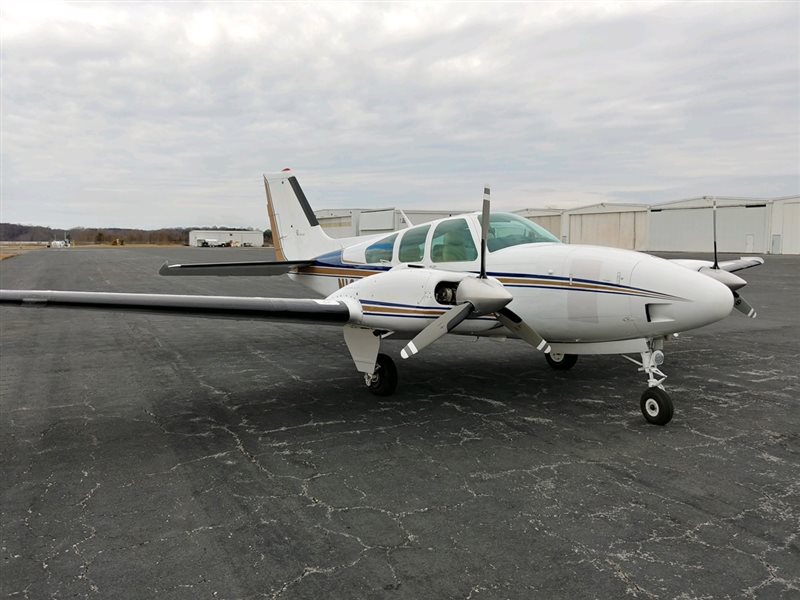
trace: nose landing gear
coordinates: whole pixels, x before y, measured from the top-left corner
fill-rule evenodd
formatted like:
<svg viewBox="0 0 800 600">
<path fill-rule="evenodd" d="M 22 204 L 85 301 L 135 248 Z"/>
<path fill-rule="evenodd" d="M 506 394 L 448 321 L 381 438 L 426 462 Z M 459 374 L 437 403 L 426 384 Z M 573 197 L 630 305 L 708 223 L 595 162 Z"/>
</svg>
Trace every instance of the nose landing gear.
<svg viewBox="0 0 800 600">
<path fill-rule="evenodd" d="M 641 396 L 640 405 L 643 416 L 649 423 L 664 426 L 672 419 L 674 411 L 672 400 L 664 388 L 663 383 L 667 376 L 658 368 L 664 362 L 663 339 L 648 340 L 648 349 L 641 353 L 641 362 L 624 355 L 623 357 L 639 366 L 639 371 L 648 374 L 648 387 Z"/>
</svg>

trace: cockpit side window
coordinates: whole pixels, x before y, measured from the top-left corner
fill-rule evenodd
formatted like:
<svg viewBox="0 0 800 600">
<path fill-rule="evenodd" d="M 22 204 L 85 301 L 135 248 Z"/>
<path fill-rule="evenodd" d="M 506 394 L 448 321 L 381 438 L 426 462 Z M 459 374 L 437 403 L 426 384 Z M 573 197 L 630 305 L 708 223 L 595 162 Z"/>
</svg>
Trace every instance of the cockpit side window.
<svg viewBox="0 0 800 600">
<path fill-rule="evenodd" d="M 431 244 L 431 261 L 436 262 L 447 262 L 470 261 L 477 259 L 478 255 L 469 227 L 465 219 L 456 219 L 442 222 L 435 229 Z"/>
<path fill-rule="evenodd" d="M 391 262 L 392 260 L 394 244 L 398 234 L 396 233 L 392 235 L 381 239 L 369 246 L 365 252 L 365 259 L 367 264 Z"/>
<path fill-rule="evenodd" d="M 424 225 L 407 230 L 404 234 L 400 242 L 398 259 L 401 263 L 416 262 L 423 260 L 425 241 L 431 225 Z"/>
<path fill-rule="evenodd" d="M 487 241 L 487 249 L 491 252 L 512 246 L 531 243 L 561 243 L 556 237 L 544 228 L 533 222 L 520 216 L 508 213 L 492 213 L 490 217 L 490 223 Z M 479 221 L 482 221 L 482 216 L 479 216 Z"/>
</svg>

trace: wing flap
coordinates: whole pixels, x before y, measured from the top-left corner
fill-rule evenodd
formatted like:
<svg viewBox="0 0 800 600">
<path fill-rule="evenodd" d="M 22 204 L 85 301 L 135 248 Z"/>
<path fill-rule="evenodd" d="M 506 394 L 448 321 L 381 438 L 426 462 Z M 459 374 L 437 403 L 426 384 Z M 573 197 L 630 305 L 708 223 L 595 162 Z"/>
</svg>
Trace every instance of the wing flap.
<svg viewBox="0 0 800 600">
<path fill-rule="evenodd" d="M 315 264 L 312 261 L 249 261 L 245 262 L 211 263 L 201 263 L 179 264 L 170 265 L 166 263 L 159 269 L 159 274 L 163 276 L 272 276 L 286 274 L 294 268 Z"/>
<path fill-rule="evenodd" d="M 64 291 L 25 290 L 0 290 L 0 303 L 12 303 L 26 305 L 135 312 L 175 314 L 179 315 L 234 319 L 255 319 L 327 324 L 342 324 L 350 321 L 351 313 L 345 302 L 329 300 L 218 296 L 174 295 Z"/>
</svg>

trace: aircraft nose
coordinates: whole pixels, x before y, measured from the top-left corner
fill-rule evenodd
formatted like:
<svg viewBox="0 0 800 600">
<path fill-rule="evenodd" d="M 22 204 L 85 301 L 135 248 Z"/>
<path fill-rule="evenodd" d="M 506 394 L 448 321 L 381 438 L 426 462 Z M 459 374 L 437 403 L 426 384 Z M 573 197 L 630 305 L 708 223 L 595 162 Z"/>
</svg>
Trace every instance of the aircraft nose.
<svg viewBox="0 0 800 600">
<path fill-rule="evenodd" d="M 728 316 L 732 311 L 734 299 L 732 292 L 726 285 L 699 272 L 700 277 L 695 285 L 691 299 L 697 313 L 698 319 L 702 319 L 705 324 L 715 322 Z"/>
<path fill-rule="evenodd" d="M 651 257 L 637 264 L 631 279 L 636 286 L 651 290 L 656 290 L 664 295 L 663 299 L 647 300 L 647 323 L 645 329 L 650 334 L 658 334 L 684 331 L 710 324 L 723 319 L 729 315 L 733 307 L 733 294 L 727 286 L 713 278 L 662 259 Z"/>
</svg>

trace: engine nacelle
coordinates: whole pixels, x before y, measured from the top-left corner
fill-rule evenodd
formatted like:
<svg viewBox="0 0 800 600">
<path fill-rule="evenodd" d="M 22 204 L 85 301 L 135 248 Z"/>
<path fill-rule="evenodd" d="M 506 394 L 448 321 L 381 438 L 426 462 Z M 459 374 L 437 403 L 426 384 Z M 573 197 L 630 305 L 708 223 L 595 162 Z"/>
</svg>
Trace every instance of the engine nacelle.
<svg viewBox="0 0 800 600">
<path fill-rule="evenodd" d="M 458 285 L 464 278 L 476 278 L 475 274 L 400 265 L 388 271 L 358 280 L 331 294 L 328 298 L 332 300 L 357 300 L 363 309 L 360 324 L 377 329 L 384 329 L 399 332 L 418 332 L 446 310 L 458 303 Z M 454 330 L 458 333 L 482 332 L 501 326 L 491 315 L 467 319 Z"/>
</svg>

